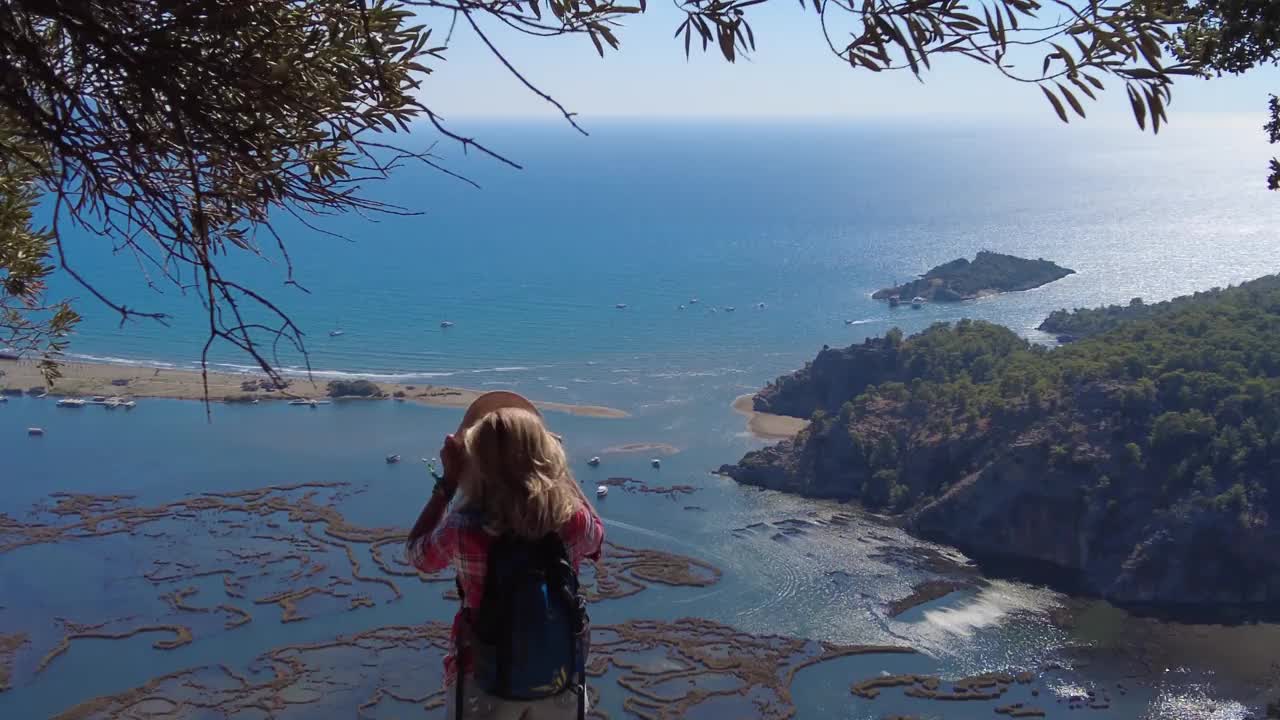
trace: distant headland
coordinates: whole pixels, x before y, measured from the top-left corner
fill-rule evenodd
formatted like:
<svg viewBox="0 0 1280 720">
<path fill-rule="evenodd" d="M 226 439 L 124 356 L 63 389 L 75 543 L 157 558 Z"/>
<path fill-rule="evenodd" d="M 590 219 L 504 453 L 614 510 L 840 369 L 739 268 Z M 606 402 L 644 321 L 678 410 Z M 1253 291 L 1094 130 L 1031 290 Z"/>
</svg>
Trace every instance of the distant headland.
<svg viewBox="0 0 1280 720">
<path fill-rule="evenodd" d="M 908 301 L 918 297 L 931 302 L 958 302 L 1006 292 L 1029 290 L 1060 279 L 1075 272 L 1044 259 L 1034 260 L 983 250 L 972 261 L 961 258 L 934 267 L 919 278 L 895 287 L 881 289 L 872 295 L 873 299 L 891 300 L 895 297 Z"/>
</svg>

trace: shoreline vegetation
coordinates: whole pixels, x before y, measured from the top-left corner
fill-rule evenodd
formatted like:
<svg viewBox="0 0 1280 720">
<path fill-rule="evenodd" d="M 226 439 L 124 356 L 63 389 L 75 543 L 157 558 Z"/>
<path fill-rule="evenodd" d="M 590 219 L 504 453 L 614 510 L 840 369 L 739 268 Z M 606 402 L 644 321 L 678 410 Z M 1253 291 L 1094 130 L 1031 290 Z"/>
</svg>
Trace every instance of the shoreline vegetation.
<svg viewBox="0 0 1280 720">
<path fill-rule="evenodd" d="M 738 396 L 732 404 L 733 410 L 747 417 L 747 428 L 755 437 L 765 440 L 773 440 L 790 439 L 809 426 L 809 420 L 790 416 L 758 411 L 754 407 L 755 392 Z"/>
<path fill-rule="evenodd" d="M 303 377 L 290 378 L 290 386 L 281 390 L 272 389 L 268 380 L 262 374 L 209 371 L 208 376 L 208 398 L 214 402 L 239 403 L 309 399 L 397 400 L 437 407 L 465 407 L 485 391 L 434 385 L 414 385 L 363 380 L 311 381 Z M 203 375 L 197 370 L 176 369 L 105 363 L 65 363 L 60 366 L 62 374 L 47 391 L 51 396 L 110 396 L 204 400 Z M 45 385 L 38 366 L 33 360 L 0 360 L 0 388 L 24 392 Z M 535 401 L 536 406 L 543 410 L 596 418 L 622 418 L 630 416 L 625 410 L 603 406 Z M 341 393 L 347 386 L 363 391 L 358 394 Z"/>
</svg>

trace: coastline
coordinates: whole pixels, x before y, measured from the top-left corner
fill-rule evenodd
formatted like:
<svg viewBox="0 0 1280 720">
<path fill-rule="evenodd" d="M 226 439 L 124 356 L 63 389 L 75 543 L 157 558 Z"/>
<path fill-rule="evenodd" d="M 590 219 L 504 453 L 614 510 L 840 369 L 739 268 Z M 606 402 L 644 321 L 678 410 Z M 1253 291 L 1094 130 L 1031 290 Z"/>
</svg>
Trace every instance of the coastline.
<svg viewBox="0 0 1280 720">
<path fill-rule="evenodd" d="M 60 367 L 62 375 L 47 392 L 53 396 L 88 396 L 101 395 L 137 398 L 164 398 L 200 401 L 204 399 L 203 378 L 198 370 L 159 368 L 122 364 L 100 363 L 63 363 Z M 301 398 L 328 399 L 324 380 L 309 381 L 304 377 L 293 377 L 291 387 L 284 391 L 246 390 L 243 384 L 266 379 L 262 374 L 208 371 L 208 398 L 214 402 L 284 401 Z M 390 401 L 397 392 L 403 394 L 398 399 L 430 406 L 464 408 L 485 391 L 436 385 L 416 385 L 382 382 L 374 382 L 386 397 L 376 399 Z M 34 361 L 0 360 L 0 386 L 24 390 L 45 384 Z M 596 418 L 624 418 L 630 415 L 625 411 L 611 407 L 540 401 L 534 403 L 542 410 Z"/>
<path fill-rule="evenodd" d="M 753 407 L 754 392 L 737 397 L 732 404 L 733 410 L 747 417 L 747 429 L 756 437 L 763 440 L 776 440 L 789 439 L 793 437 L 809 425 L 809 421 L 798 418 L 755 411 Z"/>
</svg>

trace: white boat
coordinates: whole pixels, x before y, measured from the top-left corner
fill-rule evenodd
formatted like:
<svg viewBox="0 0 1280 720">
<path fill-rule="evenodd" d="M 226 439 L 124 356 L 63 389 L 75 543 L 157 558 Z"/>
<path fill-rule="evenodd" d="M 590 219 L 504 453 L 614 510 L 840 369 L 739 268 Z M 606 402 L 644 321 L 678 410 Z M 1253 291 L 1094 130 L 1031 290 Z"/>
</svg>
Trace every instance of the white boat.
<svg viewBox="0 0 1280 720">
<path fill-rule="evenodd" d="M 86 404 L 86 400 L 79 398 L 65 398 L 60 400 L 56 403 L 58 407 L 77 408 L 83 408 Z"/>
<path fill-rule="evenodd" d="M 625 303 L 618 303 L 614 305 L 616 309 L 625 309 L 629 306 Z"/>
<path fill-rule="evenodd" d="M 136 402 L 132 400 L 125 400 L 120 403 L 122 407 L 123 407 L 127 410 L 133 410 L 136 406 Z"/>
<path fill-rule="evenodd" d="M 845 325 L 852 325 L 855 321 L 851 319 L 846 319 L 844 322 Z"/>
<path fill-rule="evenodd" d="M 286 404 L 293 406 L 315 406 L 316 401 L 307 399 L 297 399 L 295 400 L 291 400 Z"/>
<path fill-rule="evenodd" d="M 89 400 L 94 403 L 105 403 L 108 399 L 106 396 L 98 395 L 93 397 Z"/>
<path fill-rule="evenodd" d="M 758 309 L 762 309 L 766 308 L 766 304 L 762 302 L 761 302 L 757 304 Z"/>
<path fill-rule="evenodd" d="M 598 456 L 594 456 L 588 460 L 588 466 L 595 467 L 600 465 L 601 460 Z"/>
<path fill-rule="evenodd" d="M 926 301 L 922 296 L 917 296 L 912 299 L 911 304 L 912 308 L 916 309 L 920 309 Z"/>
<path fill-rule="evenodd" d="M 650 462 L 653 468 L 660 468 L 661 464 L 661 460 L 657 458 L 652 458 Z"/>
<path fill-rule="evenodd" d="M 441 322 L 440 325 L 441 328 L 449 328 L 454 326 L 454 323 L 446 320 Z"/>
<path fill-rule="evenodd" d="M 330 330 L 329 335 L 331 337 L 336 337 L 344 335 L 344 331 L 340 329 Z"/>
<path fill-rule="evenodd" d="M 8 402 L 8 397 L 4 395 L 0 395 L 0 403 L 4 403 Z"/>
<path fill-rule="evenodd" d="M 690 304 L 697 304 L 699 301 L 699 299 L 695 297 L 696 298 L 690 298 L 689 303 Z"/>
<path fill-rule="evenodd" d="M 45 433 L 44 429 L 39 427 L 30 427 L 26 430 L 29 436 L 43 436 Z"/>
<path fill-rule="evenodd" d="M 607 495 L 609 490 L 608 486 L 604 485 L 599 485 L 596 490 L 597 497 L 603 497 Z"/>
<path fill-rule="evenodd" d="M 400 462 L 401 458 L 400 454 L 393 454 L 387 456 L 385 460 L 387 464 L 396 464 Z"/>
<path fill-rule="evenodd" d="M 734 312 L 737 308 L 733 306 L 727 306 L 723 309 L 727 312 Z"/>
<path fill-rule="evenodd" d="M 683 310 L 687 308 L 686 307 L 684 304 L 681 304 L 677 306 L 678 311 L 679 310 Z"/>
</svg>

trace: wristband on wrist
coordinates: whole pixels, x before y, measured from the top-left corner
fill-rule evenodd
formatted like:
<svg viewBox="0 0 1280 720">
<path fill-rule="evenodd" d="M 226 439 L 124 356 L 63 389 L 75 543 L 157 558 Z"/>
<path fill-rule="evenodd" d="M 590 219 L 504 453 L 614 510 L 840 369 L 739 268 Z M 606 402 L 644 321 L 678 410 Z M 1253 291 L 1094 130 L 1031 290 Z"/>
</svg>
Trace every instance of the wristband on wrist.
<svg viewBox="0 0 1280 720">
<path fill-rule="evenodd" d="M 438 495 L 446 498 L 450 498 L 456 489 L 456 485 L 448 481 L 442 476 L 436 476 L 437 478 L 432 491 L 434 495 Z"/>
</svg>

